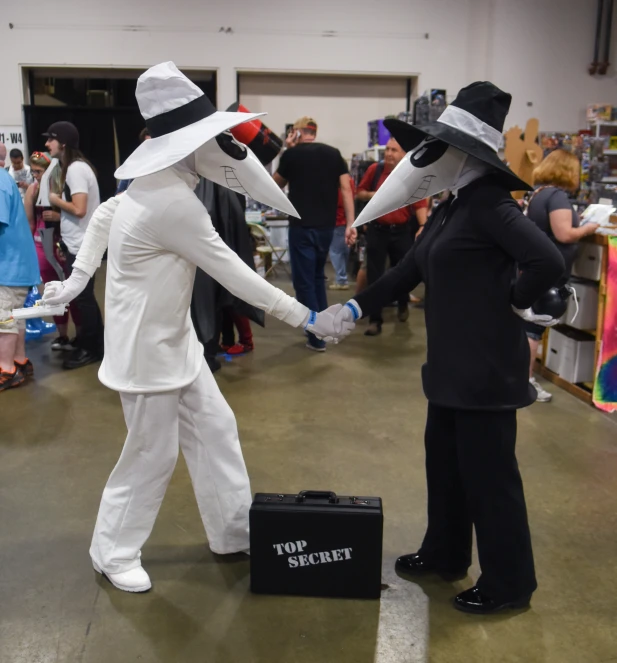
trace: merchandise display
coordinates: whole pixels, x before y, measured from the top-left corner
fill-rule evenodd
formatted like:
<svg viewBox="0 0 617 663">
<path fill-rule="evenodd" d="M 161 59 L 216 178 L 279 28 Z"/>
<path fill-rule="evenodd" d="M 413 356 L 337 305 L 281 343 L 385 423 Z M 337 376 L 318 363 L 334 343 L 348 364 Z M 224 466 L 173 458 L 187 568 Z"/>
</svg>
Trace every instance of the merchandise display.
<svg viewBox="0 0 617 663">
<path fill-rule="evenodd" d="M 615 352 L 614 342 L 617 337 L 617 330 L 615 326 L 614 295 L 617 286 L 613 277 L 614 267 L 609 259 L 609 251 L 617 239 L 598 232 L 580 242 L 578 254 L 573 264 L 572 275 L 567 287 L 573 290 L 576 296 L 568 299 L 566 312 L 560 321 L 560 325 L 551 330 L 551 343 L 546 342 L 538 359 L 541 375 L 586 402 L 608 411 L 617 408 L 617 401 L 607 394 L 617 393 L 617 374 L 611 369 L 615 364 L 611 360 Z M 559 362 L 556 357 L 560 353 Z"/>
<path fill-rule="evenodd" d="M 384 125 L 384 120 L 381 119 L 368 122 L 368 147 L 370 148 L 376 146 L 385 146 L 390 137 L 390 133 Z"/>
</svg>

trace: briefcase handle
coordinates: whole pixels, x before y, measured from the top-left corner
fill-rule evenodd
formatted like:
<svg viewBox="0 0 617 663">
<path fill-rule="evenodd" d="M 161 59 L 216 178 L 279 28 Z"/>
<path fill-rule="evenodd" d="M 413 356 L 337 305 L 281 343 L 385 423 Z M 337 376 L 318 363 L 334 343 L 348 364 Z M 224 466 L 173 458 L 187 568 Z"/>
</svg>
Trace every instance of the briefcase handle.
<svg viewBox="0 0 617 663">
<path fill-rule="evenodd" d="M 303 502 L 306 498 L 321 499 L 328 499 L 328 503 L 338 503 L 338 498 L 335 492 L 329 491 L 303 490 L 305 491 L 300 491 L 296 497 L 296 502 Z"/>
</svg>

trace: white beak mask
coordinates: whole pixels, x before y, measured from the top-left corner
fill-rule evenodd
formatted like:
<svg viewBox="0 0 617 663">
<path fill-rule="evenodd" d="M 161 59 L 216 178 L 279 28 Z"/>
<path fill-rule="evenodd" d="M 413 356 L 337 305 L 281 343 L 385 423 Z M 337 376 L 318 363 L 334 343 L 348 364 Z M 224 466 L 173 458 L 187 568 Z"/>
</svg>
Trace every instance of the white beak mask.
<svg viewBox="0 0 617 663">
<path fill-rule="evenodd" d="M 463 185 L 459 182 L 467 159 L 466 154 L 454 147 L 428 135 L 420 144 L 407 153 L 390 174 L 362 211 L 352 226 L 357 227 L 393 211 L 437 194 L 447 189 L 453 189 Z"/>
<path fill-rule="evenodd" d="M 237 141 L 230 132 L 226 131 L 207 142 L 194 152 L 196 172 L 201 176 L 220 185 L 244 195 L 289 215 L 299 218 L 299 214 L 279 187 L 252 151 L 245 145 Z"/>
</svg>

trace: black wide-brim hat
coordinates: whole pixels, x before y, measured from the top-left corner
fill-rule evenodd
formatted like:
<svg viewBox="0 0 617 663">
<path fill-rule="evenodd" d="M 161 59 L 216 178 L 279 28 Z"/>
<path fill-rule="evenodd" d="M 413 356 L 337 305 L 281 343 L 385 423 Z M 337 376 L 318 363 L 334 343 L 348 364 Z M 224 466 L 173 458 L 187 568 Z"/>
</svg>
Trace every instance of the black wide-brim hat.
<svg viewBox="0 0 617 663">
<path fill-rule="evenodd" d="M 476 82 L 460 90 L 456 98 L 435 122 L 420 126 L 411 125 L 397 119 L 385 119 L 384 124 L 406 153 L 417 146 L 428 136 L 441 140 L 493 167 L 500 179 L 510 191 L 531 190 L 531 186 L 518 177 L 498 156 L 498 151 L 503 139 L 503 130 L 506 117 L 510 107 L 511 95 L 501 90 L 489 82 Z"/>
</svg>

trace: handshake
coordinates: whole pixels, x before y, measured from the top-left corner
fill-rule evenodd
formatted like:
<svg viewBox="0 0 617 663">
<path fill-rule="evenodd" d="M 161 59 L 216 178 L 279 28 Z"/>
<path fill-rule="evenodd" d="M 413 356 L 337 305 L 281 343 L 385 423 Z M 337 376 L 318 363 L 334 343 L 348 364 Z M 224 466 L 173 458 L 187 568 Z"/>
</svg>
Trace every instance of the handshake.
<svg viewBox="0 0 617 663">
<path fill-rule="evenodd" d="M 337 343 L 351 333 L 355 327 L 355 323 L 362 315 L 359 305 L 352 299 L 344 305 L 338 304 L 331 306 L 323 311 L 318 313 L 313 311 L 309 313 L 303 324 L 305 331 L 311 332 L 318 338 L 328 343 L 330 342 Z"/>
</svg>

